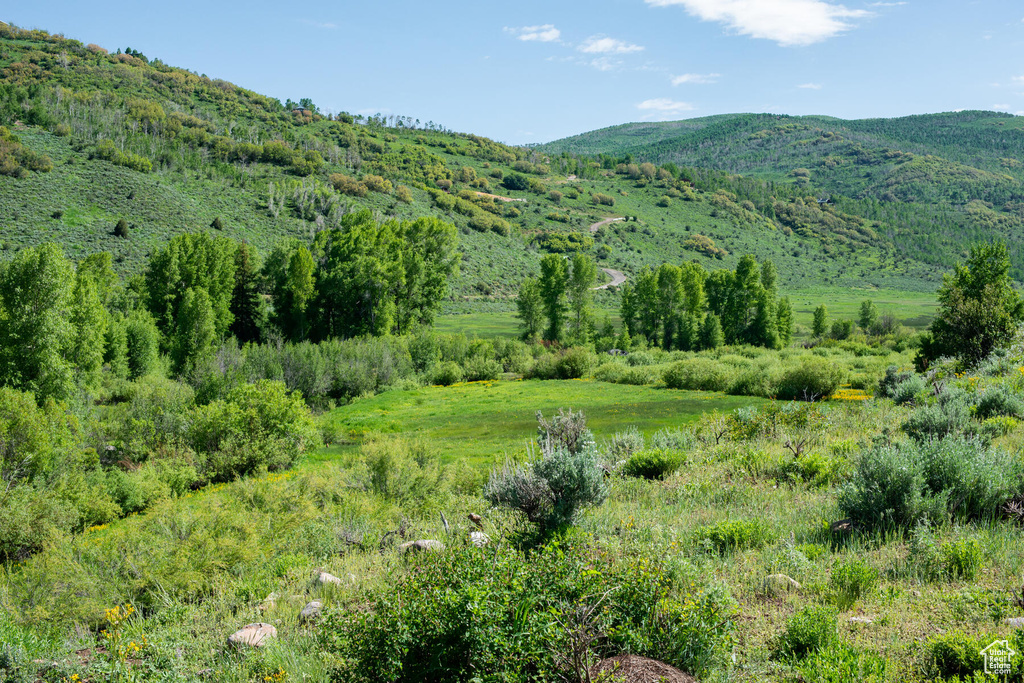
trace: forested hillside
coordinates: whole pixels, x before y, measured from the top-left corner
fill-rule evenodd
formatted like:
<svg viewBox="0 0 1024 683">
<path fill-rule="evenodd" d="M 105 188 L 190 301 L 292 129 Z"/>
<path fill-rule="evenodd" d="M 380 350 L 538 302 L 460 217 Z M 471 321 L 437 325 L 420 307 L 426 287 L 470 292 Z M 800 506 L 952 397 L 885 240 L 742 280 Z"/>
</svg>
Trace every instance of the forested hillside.
<svg viewBox="0 0 1024 683">
<path fill-rule="evenodd" d="M 580 156 L 571 150 L 514 147 L 402 116 L 359 117 L 322 113 L 309 99 L 282 103 L 226 81 L 178 69 L 129 48 L 113 51 L 43 32 L 4 27 L 0 31 L 0 258 L 24 247 L 57 240 L 73 260 L 109 250 L 121 275 L 136 274 L 154 247 L 182 232 L 210 231 L 251 243 L 260 258 L 288 239 L 312 244 L 317 232 L 339 225 L 343 215 L 368 208 L 380 219 L 435 216 L 458 227 L 462 259 L 446 307 L 511 297 L 525 278 L 537 274 L 543 254 L 588 252 L 603 266 L 636 276 L 644 267 L 695 260 L 710 268 L 735 267 L 744 253 L 776 263 L 781 285 L 791 288 L 825 285 L 862 288 L 933 291 L 938 281 L 936 266 L 956 262 L 969 242 L 996 234 L 1007 239 L 1016 254 L 1020 220 L 1018 168 L 1001 172 L 996 161 L 982 168 L 969 154 L 956 162 L 922 153 L 921 142 L 895 161 L 862 140 L 884 134 L 909 139 L 925 135 L 912 123 L 877 122 L 878 134 L 851 130 L 831 138 L 816 129 L 835 121 L 739 116 L 644 127 L 645 135 L 611 156 Z M 659 144 L 652 130 L 693 136 L 691 157 L 674 156 L 672 138 Z M 979 116 L 966 128 L 980 140 L 1005 117 Z M 1013 151 L 977 143 L 979 154 L 1013 156 Z M 835 168 L 812 163 L 828 148 Z M 954 116 L 944 144 L 963 126 Z M 591 230 L 592 225 L 608 218 L 630 218 Z"/>
<path fill-rule="evenodd" d="M 1015 256 L 1020 254 L 1020 229 L 1024 224 L 1024 118 L 992 112 L 967 111 L 900 118 L 849 121 L 817 116 L 797 117 L 763 114 L 726 115 L 677 122 L 625 124 L 549 143 L 539 148 L 545 152 L 595 155 L 613 164 L 622 161 L 669 163 L 740 173 L 766 181 L 756 187 L 774 194 L 776 183 L 805 188 L 845 212 L 883 225 L 880 236 L 911 258 L 936 265 L 948 265 L 961 256 L 967 244 L 995 236 L 1008 241 Z M 1023 275 L 1018 264 L 1014 275 L 1019 279 Z"/>
</svg>

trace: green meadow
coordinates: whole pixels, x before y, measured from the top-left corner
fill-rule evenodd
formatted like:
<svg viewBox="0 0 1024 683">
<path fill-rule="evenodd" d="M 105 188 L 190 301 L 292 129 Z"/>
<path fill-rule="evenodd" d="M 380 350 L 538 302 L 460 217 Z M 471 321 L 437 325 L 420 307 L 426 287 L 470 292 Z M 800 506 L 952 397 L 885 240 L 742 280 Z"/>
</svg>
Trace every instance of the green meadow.
<svg viewBox="0 0 1024 683">
<path fill-rule="evenodd" d="M 647 435 L 665 427 L 678 428 L 693 422 L 707 411 L 731 412 L 738 408 L 766 403 L 764 399 L 723 394 L 615 384 L 586 380 L 553 380 L 549 381 L 490 381 L 466 383 L 448 387 L 427 387 L 406 391 L 391 391 L 338 408 L 325 417 L 331 430 L 354 442 L 374 433 L 398 433 L 425 440 L 438 449 L 444 461 L 464 459 L 475 465 L 488 466 L 506 456 L 522 456 L 536 437 L 536 411 L 548 417 L 559 409 L 585 410 L 589 424 L 598 442 L 633 425 Z M 329 448 L 315 456 L 316 460 L 332 459 L 346 448 L 342 445 Z"/>
</svg>

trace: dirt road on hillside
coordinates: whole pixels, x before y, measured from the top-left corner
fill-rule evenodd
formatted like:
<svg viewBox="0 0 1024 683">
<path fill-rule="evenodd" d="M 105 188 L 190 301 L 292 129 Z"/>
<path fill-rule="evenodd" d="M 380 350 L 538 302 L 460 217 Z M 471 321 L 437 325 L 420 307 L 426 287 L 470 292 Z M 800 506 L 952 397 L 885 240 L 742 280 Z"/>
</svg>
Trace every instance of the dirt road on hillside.
<svg viewBox="0 0 1024 683">
<path fill-rule="evenodd" d="M 599 290 L 606 289 L 613 286 L 617 287 L 624 283 L 627 278 L 625 274 L 618 270 L 607 268 L 600 269 L 607 274 L 613 279 L 609 282 L 593 288 L 595 290 Z"/>
<path fill-rule="evenodd" d="M 611 223 L 625 220 L 625 217 L 617 217 L 615 218 L 608 218 L 596 223 L 592 224 L 590 227 L 590 232 L 596 232 L 600 228 Z"/>
</svg>

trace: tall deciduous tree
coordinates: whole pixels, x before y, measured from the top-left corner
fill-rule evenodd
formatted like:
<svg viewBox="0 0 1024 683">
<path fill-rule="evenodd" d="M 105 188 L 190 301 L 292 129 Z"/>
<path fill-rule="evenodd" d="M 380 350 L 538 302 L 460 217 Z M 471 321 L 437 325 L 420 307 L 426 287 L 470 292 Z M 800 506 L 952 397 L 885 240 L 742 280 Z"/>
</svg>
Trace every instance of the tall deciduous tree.
<svg viewBox="0 0 1024 683">
<path fill-rule="evenodd" d="M 541 260 L 541 275 L 539 279 L 540 290 L 548 325 L 545 335 L 545 339 L 556 341 L 561 339 L 563 333 L 566 302 L 566 291 L 568 276 L 565 258 L 557 254 L 548 254 Z"/>
<path fill-rule="evenodd" d="M 816 337 L 824 336 L 829 330 L 829 321 L 827 308 L 824 304 L 820 304 L 815 310 L 813 315 L 812 334 Z"/>
<path fill-rule="evenodd" d="M 38 398 L 52 397 L 66 398 L 73 390 L 73 368 L 68 352 L 75 333 L 70 314 L 75 278 L 73 266 L 56 244 L 44 244 L 37 247 L 23 249 L 8 263 L 0 265 L 0 383 L 35 393 Z"/>
<path fill-rule="evenodd" d="M 869 335 L 870 329 L 874 326 L 878 319 L 878 312 L 872 300 L 865 300 L 861 303 L 858 319 L 858 323 L 864 333 Z"/>
<path fill-rule="evenodd" d="M 87 385 L 94 385 L 98 380 L 104 357 L 105 337 L 108 315 L 102 304 L 94 280 L 88 272 L 78 272 L 76 276 L 70 312 L 73 334 L 69 357 L 77 370 L 81 381 Z"/>
<path fill-rule="evenodd" d="M 188 288 L 182 296 L 172 341 L 171 358 L 175 372 L 180 375 L 186 374 L 199 365 L 213 353 L 214 343 L 217 337 L 216 330 L 216 318 L 209 294 L 205 288 Z"/>
<path fill-rule="evenodd" d="M 521 285 L 516 299 L 517 313 L 522 331 L 522 337 L 527 340 L 538 339 L 543 329 L 545 315 L 544 310 L 544 304 L 539 283 L 536 278 L 527 278 Z"/>
<path fill-rule="evenodd" d="M 200 289 L 205 291 L 214 317 L 215 337 L 225 336 L 233 320 L 231 305 L 235 284 L 235 242 L 227 238 L 213 237 L 206 233 L 177 235 L 151 256 L 146 273 L 147 306 L 162 332 L 169 337 L 174 329 L 186 291 L 192 289 L 195 295 Z"/>
<path fill-rule="evenodd" d="M 573 256 L 567 286 L 569 309 L 572 315 L 572 336 L 575 343 L 585 343 L 589 341 L 590 331 L 593 326 L 593 287 L 596 281 L 597 268 L 593 258 L 585 254 L 578 253 Z"/>
</svg>

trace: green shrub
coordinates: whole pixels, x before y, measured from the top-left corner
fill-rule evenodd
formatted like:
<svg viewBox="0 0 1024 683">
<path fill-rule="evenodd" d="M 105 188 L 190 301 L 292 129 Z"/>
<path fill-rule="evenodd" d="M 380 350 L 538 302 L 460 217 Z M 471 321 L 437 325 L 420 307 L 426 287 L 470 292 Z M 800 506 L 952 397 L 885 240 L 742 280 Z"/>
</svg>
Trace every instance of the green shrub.
<svg viewBox="0 0 1024 683">
<path fill-rule="evenodd" d="M 594 379 L 598 381 L 613 383 L 617 383 L 624 375 L 627 369 L 620 364 L 615 362 L 605 362 L 598 367 L 594 372 Z"/>
<path fill-rule="evenodd" d="M 644 367 L 627 368 L 616 380 L 617 383 L 638 386 L 653 384 L 657 381 L 657 376 L 654 370 Z"/>
<path fill-rule="evenodd" d="M 589 374 L 591 366 L 591 354 L 587 349 L 580 347 L 573 347 L 564 352 L 558 360 L 556 367 L 556 373 L 559 379 L 577 379 L 585 377 Z"/>
<path fill-rule="evenodd" d="M 647 366 L 655 364 L 655 361 L 653 357 L 650 353 L 643 351 L 637 351 L 629 354 L 625 356 L 625 363 L 631 367 Z"/>
<path fill-rule="evenodd" d="M 663 375 L 664 382 L 669 388 L 708 391 L 725 391 L 729 388 L 734 372 L 732 368 L 718 361 L 705 358 L 694 358 L 689 360 L 679 361 L 668 368 Z"/>
<path fill-rule="evenodd" d="M 1024 400 L 1004 384 L 984 392 L 978 401 L 975 411 L 975 416 L 979 419 L 984 420 L 991 417 L 1002 416 L 1017 418 L 1024 417 Z"/>
<path fill-rule="evenodd" d="M 795 666 L 802 680 L 817 683 L 848 683 L 854 681 L 862 683 L 880 683 L 891 679 L 887 677 L 888 661 L 884 656 L 869 651 L 864 652 L 844 643 L 836 643 L 817 652 L 809 654 Z"/>
<path fill-rule="evenodd" d="M 1020 424 L 1019 420 L 1012 417 L 1000 416 L 987 418 L 982 424 L 979 430 L 980 436 L 987 439 L 993 439 L 1005 436 L 1015 431 Z"/>
<path fill-rule="evenodd" d="M 430 496 L 442 494 L 445 488 L 446 474 L 436 451 L 423 441 L 412 441 L 399 437 L 379 437 L 366 442 L 360 446 L 360 461 L 350 478 L 354 486 L 371 492 L 397 504 L 422 501 Z"/>
<path fill-rule="evenodd" d="M 463 363 L 463 368 L 465 381 L 480 381 L 497 379 L 502 374 L 502 365 L 496 360 L 479 355 L 475 355 L 466 359 Z"/>
<path fill-rule="evenodd" d="M 846 372 L 842 366 L 823 358 L 813 356 L 804 360 L 801 365 L 785 372 L 779 382 L 778 393 L 778 398 L 789 400 L 798 400 L 813 401 L 827 398 L 839 388 L 844 381 Z"/>
<path fill-rule="evenodd" d="M 879 578 L 878 570 L 862 559 L 851 559 L 836 565 L 831 572 L 830 585 L 840 609 L 846 610 L 855 602 L 877 586 Z"/>
<path fill-rule="evenodd" d="M 938 548 L 944 574 L 955 580 L 974 581 L 981 567 L 982 561 L 982 549 L 980 543 L 974 539 L 960 539 L 944 543 Z"/>
<path fill-rule="evenodd" d="M 720 553 L 763 547 L 772 539 L 772 533 L 770 527 L 762 520 L 733 520 L 721 522 L 711 526 L 699 528 L 693 536 L 698 545 L 707 547 Z"/>
<path fill-rule="evenodd" d="M 429 373 L 429 383 L 434 385 L 449 386 L 463 381 L 464 375 L 462 367 L 457 363 L 453 361 L 448 361 L 434 366 L 433 370 Z"/>
<path fill-rule="evenodd" d="M 315 421 L 299 393 L 287 393 L 284 383 L 262 380 L 254 384 L 241 386 L 231 392 L 226 400 L 215 401 L 196 410 L 189 434 L 192 447 L 205 457 L 204 474 L 214 481 L 224 481 L 265 468 L 271 471 L 289 468 L 306 452 L 320 447 L 320 434 Z"/>
<path fill-rule="evenodd" d="M 594 630 L 605 634 L 600 646 L 611 652 L 629 652 L 656 658 L 703 677 L 727 657 L 734 610 L 732 601 L 721 590 L 693 584 L 655 557 L 606 554 L 569 536 L 525 553 L 505 543 L 485 550 L 459 546 L 443 553 L 425 554 L 415 560 L 415 571 L 396 572 L 387 584 L 369 595 L 367 610 L 331 609 L 316 634 L 319 644 L 339 665 L 332 680 L 361 681 L 394 680 L 452 682 L 473 680 L 536 681 L 559 680 L 565 672 L 563 655 L 569 652 L 568 636 L 559 623 L 572 623 L 578 610 L 596 606 Z"/>
<path fill-rule="evenodd" d="M 942 678 L 951 678 L 957 676 L 965 678 L 971 678 L 975 672 L 979 672 L 983 669 L 984 661 L 981 651 L 988 643 L 968 635 L 962 631 L 954 630 L 934 638 L 926 645 L 927 661 L 931 668 Z"/>
<path fill-rule="evenodd" d="M 678 451 L 650 450 L 642 450 L 632 454 L 626 461 L 622 467 L 622 473 L 626 476 L 649 479 L 661 479 L 673 473 L 681 467 L 685 460 L 684 454 Z"/>
<path fill-rule="evenodd" d="M 839 639 L 835 612 L 831 608 L 823 606 L 807 606 L 787 620 L 785 630 L 777 636 L 772 645 L 773 655 L 778 658 L 803 658 L 812 653 L 819 652 L 836 644 Z"/>
</svg>

